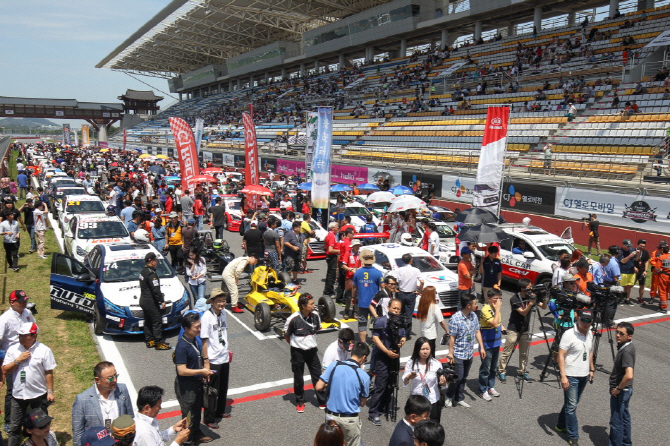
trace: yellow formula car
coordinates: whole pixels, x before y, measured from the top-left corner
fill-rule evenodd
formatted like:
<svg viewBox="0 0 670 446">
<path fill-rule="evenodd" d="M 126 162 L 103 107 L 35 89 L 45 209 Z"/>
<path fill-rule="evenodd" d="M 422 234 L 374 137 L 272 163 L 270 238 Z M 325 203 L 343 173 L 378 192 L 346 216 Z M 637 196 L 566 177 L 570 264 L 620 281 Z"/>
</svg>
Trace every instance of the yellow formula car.
<svg viewBox="0 0 670 446">
<path fill-rule="evenodd" d="M 290 276 L 282 271 L 278 277 L 276 270 L 264 265 L 256 267 L 250 279 L 251 291 L 246 296 L 246 307 L 254 313 L 254 320 L 255 328 L 260 331 L 266 331 L 270 329 L 273 316 L 285 320 L 294 312 L 299 311 L 298 300 L 301 294 L 298 292 L 299 286 L 290 283 Z M 321 329 L 339 328 L 341 324 L 335 318 L 336 311 L 335 306 L 331 298 L 324 296 L 317 301 L 317 308 L 322 322 Z"/>
</svg>

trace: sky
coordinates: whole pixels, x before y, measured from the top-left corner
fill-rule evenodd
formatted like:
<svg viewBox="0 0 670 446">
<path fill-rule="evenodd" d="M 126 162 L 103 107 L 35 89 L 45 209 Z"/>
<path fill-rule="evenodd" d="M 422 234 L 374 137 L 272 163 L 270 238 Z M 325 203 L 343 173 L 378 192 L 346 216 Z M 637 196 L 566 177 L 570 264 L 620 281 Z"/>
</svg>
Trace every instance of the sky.
<svg viewBox="0 0 670 446">
<path fill-rule="evenodd" d="M 90 102 L 120 102 L 117 98 L 128 89 L 145 90 L 149 87 L 123 73 L 95 67 L 100 61 L 168 4 L 171 0 L 0 0 L 0 96 L 71 99 Z M 143 76 L 141 80 L 165 92 L 169 92 L 166 80 Z M 57 123 L 70 123 L 78 127 L 86 121 L 51 119 Z M 166 98 L 158 104 L 164 106 L 175 100 L 155 90 L 156 94 Z"/>
</svg>

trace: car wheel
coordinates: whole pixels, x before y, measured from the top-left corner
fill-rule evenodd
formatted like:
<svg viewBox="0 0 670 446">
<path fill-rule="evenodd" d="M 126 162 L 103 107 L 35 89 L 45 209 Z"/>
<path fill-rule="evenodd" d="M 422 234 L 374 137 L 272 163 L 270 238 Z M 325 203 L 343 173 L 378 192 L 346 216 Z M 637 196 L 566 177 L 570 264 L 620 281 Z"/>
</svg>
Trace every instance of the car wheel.
<svg viewBox="0 0 670 446">
<path fill-rule="evenodd" d="M 226 218 L 224 218 L 224 223 L 223 228 L 224 230 L 228 230 L 228 219 Z"/>
<path fill-rule="evenodd" d="M 269 305 L 264 302 L 260 302 L 262 303 L 257 304 L 255 309 L 254 316 L 254 322 L 256 330 L 261 331 L 265 331 L 269 330 L 271 323 L 271 311 Z"/>
<path fill-rule="evenodd" d="M 336 312 L 335 305 L 333 301 L 330 297 L 326 296 L 322 296 L 319 300 L 318 305 L 319 316 L 323 322 L 333 322 L 335 317 Z"/>
<path fill-rule="evenodd" d="M 94 314 L 94 333 L 97 335 L 101 335 L 103 334 L 104 326 L 104 320 L 101 315 L 97 305 L 95 305 Z"/>
<path fill-rule="evenodd" d="M 280 272 L 280 279 L 286 284 L 288 284 L 292 282 L 292 280 L 291 275 L 286 272 Z"/>
<path fill-rule="evenodd" d="M 547 288 L 551 287 L 552 282 L 552 278 L 548 276 L 543 276 L 545 277 L 542 277 L 538 280 L 537 285 L 542 285 L 546 288 L 549 289 Z"/>
</svg>

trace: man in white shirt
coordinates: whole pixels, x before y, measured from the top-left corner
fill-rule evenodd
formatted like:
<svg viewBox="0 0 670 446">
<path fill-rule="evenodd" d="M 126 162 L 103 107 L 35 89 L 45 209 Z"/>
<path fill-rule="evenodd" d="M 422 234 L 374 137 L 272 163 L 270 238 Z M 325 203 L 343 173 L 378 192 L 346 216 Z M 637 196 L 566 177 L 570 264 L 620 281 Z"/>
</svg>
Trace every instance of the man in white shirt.
<svg viewBox="0 0 670 446">
<path fill-rule="evenodd" d="M 439 247 L 440 243 L 439 236 L 436 225 L 432 222 L 429 222 L 426 227 L 426 230 L 428 234 L 428 252 L 432 255 L 436 256 L 439 255 Z"/>
<path fill-rule="evenodd" d="M 0 350 L 7 352 L 8 348 L 19 342 L 18 332 L 22 323 L 29 322 L 36 322 L 31 312 L 26 309 L 28 297 L 24 291 L 20 290 L 15 290 L 9 295 L 10 308 L 0 316 Z M 14 379 L 9 374 L 6 378 L 5 418 L 8 420 L 11 410 L 12 384 Z"/>
<path fill-rule="evenodd" d="M 46 259 L 44 247 L 45 247 L 45 236 L 47 228 L 49 228 L 49 222 L 47 216 L 48 210 L 46 204 L 39 200 L 36 200 L 33 212 L 34 228 L 35 235 L 37 239 L 37 253 L 39 258 Z"/>
<path fill-rule="evenodd" d="M 286 210 L 293 210 L 293 204 L 288 194 L 283 195 L 283 200 L 280 201 L 280 208 L 284 208 Z"/>
<path fill-rule="evenodd" d="M 27 322 L 22 324 L 18 331 L 19 341 L 8 349 L 2 366 L 2 372 L 6 374 L 13 373 L 13 385 L 8 442 L 9 446 L 19 446 L 21 437 L 21 427 L 24 415 L 29 408 L 40 408 L 48 414 L 48 404 L 55 401 L 53 369 L 57 366 L 51 349 L 37 341 L 38 327 L 34 322 Z"/>
<path fill-rule="evenodd" d="M 578 444 L 579 431 L 576 413 L 576 408 L 582 393 L 588 381 L 593 381 L 595 369 L 592 346 L 593 342 L 593 334 L 590 330 L 593 318 L 592 310 L 581 310 L 578 314 L 578 318 L 574 327 L 566 330 L 561 339 L 558 354 L 558 364 L 560 372 L 561 384 L 565 394 L 563 407 L 559 415 L 555 430 L 563 433 L 567 432 L 569 444 Z"/>
<path fill-rule="evenodd" d="M 135 417 L 136 431 L 133 446 L 178 446 L 183 444 L 189 437 L 190 431 L 187 427 L 187 418 L 182 419 L 177 423 L 166 430 L 160 431 L 158 422 L 156 418 L 161 409 L 162 399 L 164 390 L 157 386 L 146 386 L 139 389 L 137 400 L 137 406 L 138 412 Z"/>
<path fill-rule="evenodd" d="M 322 362 L 323 373 L 327 369 L 332 362 L 339 361 L 345 361 L 351 358 L 351 351 L 355 343 L 354 334 L 353 330 L 350 328 L 344 328 L 339 331 L 337 340 L 331 343 L 325 350 Z"/>
<path fill-rule="evenodd" d="M 415 306 L 417 292 L 420 293 L 423 288 L 423 280 L 419 277 L 421 273 L 419 269 L 412 266 L 413 260 L 411 254 L 407 253 L 401 257 L 404 265 L 396 270 L 394 275 L 398 283 L 398 297 L 401 301 L 403 305 L 403 312 L 407 317 L 408 323 L 407 340 L 411 339 L 410 333 L 412 321 L 412 316 Z"/>
<path fill-rule="evenodd" d="M 214 288 L 211 293 L 206 303 L 211 305 L 210 309 L 204 312 L 201 319 L 201 334 L 203 359 L 205 367 L 216 372 L 210 377 L 209 386 L 218 390 L 216 411 L 205 407 L 204 416 L 204 424 L 213 429 L 219 428 L 216 418 L 230 418 L 230 412 L 226 412 L 226 407 L 230 366 L 230 353 L 228 349 L 227 326 L 226 314 L 223 310 L 229 294 L 225 292 L 220 288 Z"/>
</svg>

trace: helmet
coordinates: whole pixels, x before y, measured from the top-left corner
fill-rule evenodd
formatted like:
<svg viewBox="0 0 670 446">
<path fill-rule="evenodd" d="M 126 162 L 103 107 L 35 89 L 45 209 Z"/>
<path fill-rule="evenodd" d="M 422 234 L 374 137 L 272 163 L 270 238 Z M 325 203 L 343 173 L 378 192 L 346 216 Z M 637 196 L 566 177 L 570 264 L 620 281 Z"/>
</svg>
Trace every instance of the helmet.
<svg viewBox="0 0 670 446">
<path fill-rule="evenodd" d="M 75 179 L 75 183 L 78 185 L 82 185 L 83 184 L 83 180 L 82 180 L 78 178 L 79 179 Z"/>
<path fill-rule="evenodd" d="M 406 246 L 414 246 L 414 244 L 411 235 L 408 233 L 403 233 L 400 238 L 400 244 Z"/>
<path fill-rule="evenodd" d="M 215 239 L 213 243 L 213 249 L 221 249 L 223 245 L 223 240 L 221 239 Z"/>
<path fill-rule="evenodd" d="M 149 233 L 145 230 L 141 228 L 138 228 L 134 233 L 134 237 L 135 241 L 144 243 L 148 243 L 149 241 Z"/>
<path fill-rule="evenodd" d="M 109 205 L 106 209 L 106 214 L 110 216 L 112 216 L 116 215 L 115 211 L 115 207 L 111 205 Z"/>
</svg>

